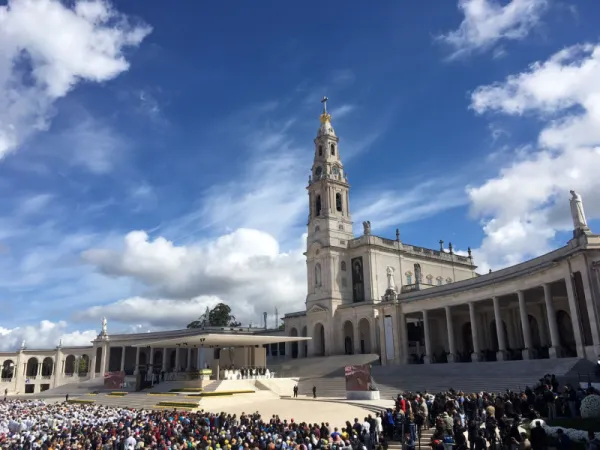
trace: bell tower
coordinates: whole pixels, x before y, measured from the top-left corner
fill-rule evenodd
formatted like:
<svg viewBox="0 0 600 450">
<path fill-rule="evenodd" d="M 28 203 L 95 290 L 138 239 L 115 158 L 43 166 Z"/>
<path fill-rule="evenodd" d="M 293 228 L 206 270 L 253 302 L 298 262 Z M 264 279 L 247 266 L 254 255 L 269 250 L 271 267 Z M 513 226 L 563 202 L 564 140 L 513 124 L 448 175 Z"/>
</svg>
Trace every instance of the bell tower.
<svg viewBox="0 0 600 450">
<path fill-rule="evenodd" d="M 353 239 L 349 199 L 349 184 L 340 158 L 339 139 L 336 135 L 331 123 L 331 116 L 327 111 L 327 105 L 328 97 L 322 99 L 323 109 L 320 119 L 320 126 L 314 141 L 315 147 L 314 159 L 307 189 L 309 194 L 308 246 L 317 239 L 323 246 L 346 247 L 346 241 Z"/>
</svg>

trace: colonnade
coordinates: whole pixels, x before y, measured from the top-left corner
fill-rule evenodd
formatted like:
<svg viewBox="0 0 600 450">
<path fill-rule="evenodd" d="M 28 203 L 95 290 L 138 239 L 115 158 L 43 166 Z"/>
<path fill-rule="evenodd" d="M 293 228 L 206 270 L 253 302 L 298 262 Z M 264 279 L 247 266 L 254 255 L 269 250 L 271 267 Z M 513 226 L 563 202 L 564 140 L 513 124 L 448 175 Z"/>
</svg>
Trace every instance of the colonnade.
<svg viewBox="0 0 600 450">
<path fill-rule="evenodd" d="M 588 311 L 589 301 L 585 297 L 585 289 L 578 295 L 571 277 L 565 277 L 565 279 L 541 285 L 543 296 L 541 304 L 543 313 L 541 319 L 546 321 L 549 338 L 548 357 L 553 358 L 564 356 L 565 346 L 557 322 L 557 310 L 552 292 L 553 285 L 562 290 L 563 282 L 566 293 L 566 302 L 562 305 L 568 312 L 572 329 L 572 337 L 567 338 L 573 342 L 576 355 L 581 358 L 586 358 L 586 347 L 591 347 L 592 352 L 600 349 L 600 340 L 597 320 L 594 310 Z M 502 301 L 510 303 L 510 297 L 516 296 L 518 311 L 519 332 L 522 344 L 521 353 L 522 359 L 533 359 L 538 357 L 535 351 L 530 323 L 531 317 L 528 310 L 538 300 L 529 297 L 535 289 L 517 290 L 513 295 L 491 296 L 495 328 L 492 332 L 496 337 L 496 360 L 507 360 L 508 345 L 501 305 Z M 440 310 L 444 311 L 445 318 L 447 362 L 457 362 L 457 350 L 455 328 L 459 313 L 461 317 L 465 312 L 465 304 L 432 307 L 413 313 L 408 313 L 409 318 L 416 316 L 422 324 L 424 350 L 423 363 L 431 363 L 434 351 L 431 340 L 430 315 Z M 470 325 L 472 345 L 471 361 L 476 362 L 482 358 L 480 319 L 482 311 L 489 299 L 468 302 L 468 321 Z M 408 335 L 406 331 L 406 316 L 400 312 L 399 319 L 401 363 L 409 363 Z M 526 301 L 526 292 L 528 296 L 530 301 Z"/>
</svg>

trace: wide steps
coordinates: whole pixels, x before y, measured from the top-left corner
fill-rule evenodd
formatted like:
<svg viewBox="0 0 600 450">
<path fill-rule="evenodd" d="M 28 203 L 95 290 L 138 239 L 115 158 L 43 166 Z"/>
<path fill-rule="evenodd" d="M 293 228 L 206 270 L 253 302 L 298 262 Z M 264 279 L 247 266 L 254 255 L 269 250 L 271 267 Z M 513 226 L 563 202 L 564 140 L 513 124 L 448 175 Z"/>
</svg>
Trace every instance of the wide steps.
<svg viewBox="0 0 600 450">
<path fill-rule="evenodd" d="M 468 392 L 503 392 L 507 389 L 517 391 L 528 386 L 532 387 L 547 373 L 554 374 L 559 377 L 572 371 L 577 364 L 581 364 L 577 358 L 566 358 L 551 360 L 510 361 L 473 363 L 406 365 L 372 366 L 372 376 L 379 390 L 382 399 L 395 397 L 399 392 L 406 391 L 414 392 L 419 391 L 440 392 L 452 389 Z M 336 373 L 322 376 L 301 377 L 299 383 L 299 395 L 312 396 L 312 387 L 317 386 L 317 397 L 345 398 L 345 376 Z"/>
</svg>

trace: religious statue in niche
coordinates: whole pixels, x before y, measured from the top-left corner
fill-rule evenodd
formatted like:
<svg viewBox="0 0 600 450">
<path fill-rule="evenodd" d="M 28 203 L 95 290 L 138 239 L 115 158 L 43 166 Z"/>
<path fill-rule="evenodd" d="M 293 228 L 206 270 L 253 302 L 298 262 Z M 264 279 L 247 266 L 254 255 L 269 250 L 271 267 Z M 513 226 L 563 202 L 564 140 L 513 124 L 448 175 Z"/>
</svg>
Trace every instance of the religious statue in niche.
<svg viewBox="0 0 600 450">
<path fill-rule="evenodd" d="M 395 269 L 391 266 L 387 266 L 386 271 L 387 275 L 388 285 L 387 289 L 389 290 L 396 291 L 396 287 L 395 283 L 394 276 Z"/>
<path fill-rule="evenodd" d="M 589 229 L 585 215 L 582 199 L 578 193 L 571 189 L 570 193 L 572 197 L 570 200 L 570 206 L 573 222 L 574 230 L 574 234 L 577 235 L 582 232 L 589 231 Z"/>
<path fill-rule="evenodd" d="M 364 287 L 363 268 L 363 264 L 362 257 L 356 257 L 358 258 L 353 258 L 351 263 L 352 269 L 352 278 L 353 298 L 353 302 L 361 302 L 365 300 Z"/>
<path fill-rule="evenodd" d="M 415 283 L 418 284 L 422 282 L 422 276 L 421 267 L 419 263 L 415 263 L 417 264 L 414 264 L 415 278 Z"/>
</svg>

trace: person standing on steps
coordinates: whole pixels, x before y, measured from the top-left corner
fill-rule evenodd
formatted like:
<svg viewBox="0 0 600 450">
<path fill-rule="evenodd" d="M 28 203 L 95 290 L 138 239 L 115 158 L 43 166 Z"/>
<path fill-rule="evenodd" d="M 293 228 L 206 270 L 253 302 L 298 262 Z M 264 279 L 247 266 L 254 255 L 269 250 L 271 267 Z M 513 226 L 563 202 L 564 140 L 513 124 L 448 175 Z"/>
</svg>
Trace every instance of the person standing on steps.
<svg viewBox="0 0 600 450">
<path fill-rule="evenodd" d="M 296 384 L 293 389 L 293 397 L 296 398 L 298 397 L 298 385 Z"/>
<path fill-rule="evenodd" d="M 313 399 L 314 398 L 316 399 L 317 398 L 316 389 L 317 391 L 316 386 L 313 386 L 312 391 L 313 395 Z"/>
</svg>

